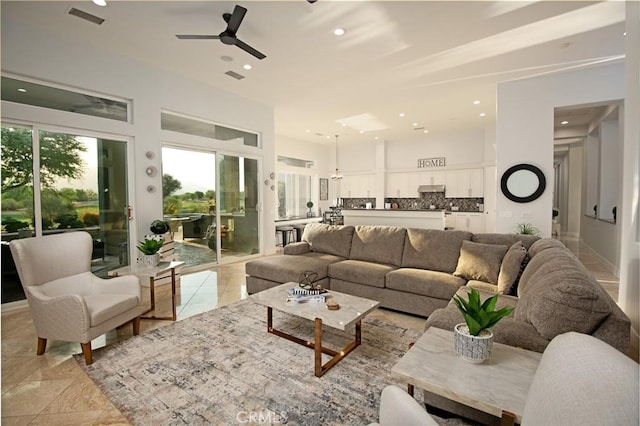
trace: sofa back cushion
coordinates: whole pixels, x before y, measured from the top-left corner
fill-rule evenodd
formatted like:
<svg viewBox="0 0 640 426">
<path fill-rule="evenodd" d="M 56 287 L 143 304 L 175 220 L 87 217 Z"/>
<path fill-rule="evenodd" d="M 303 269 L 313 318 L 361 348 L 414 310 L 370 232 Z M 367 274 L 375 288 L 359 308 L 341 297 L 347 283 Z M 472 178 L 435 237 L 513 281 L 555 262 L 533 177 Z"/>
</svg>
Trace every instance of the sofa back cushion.
<svg viewBox="0 0 640 426">
<path fill-rule="evenodd" d="M 528 254 L 529 258 L 533 258 L 538 254 L 543 251 L 550 248 L 555 248 L 564 249 L 565 245 L 560 241 L 554 238 L 542 238 L 533 243 L 528 249 Z"/>
<path fill-rule="evenodd" d="M 502 261 L 509 248 L 508 246 L 502 245 L 475 243 L 470 241 L 463 241 L 456 269 L 453 275 L 464 278 L 468 280 L 477 280 L 497 285 Z"/>
<path fill-rule="evenodd" d="M 521 266 L 527 254 L 527 251 L 521 241 L 517 241 L 508 250 L 502 261 L 498 278 L 498 293 L 507 295 L 512 294 L 512 288 L 516 282 L 521 272 Z"/>
<path fill-rule="evenodd" d="M 531 235 L 498 233 L 480 233 L 472 235 L 471 241 L 486 244 L 505 245 L 510 247 L 519 240 L 524 246 L 527 251 L 531 245 L 540 239 L 539 237 Z"/>
<path fill-rule="evenodd" d="M 397 227 L 387 226 L 375 226 L 360 225 L 356 226 L 351 247 L 350 259 L 401 266 L 403 249 L 405 240 L 406 229 Z"/>
<path fill-rule="evenodd" d="M 456 268 L 461 248 L 463 241 L 471 239 L 472 235 L 470 232 L 455 230 L 448 231 L 428 229 L 415 229 L 411 228 L 407 230 L 407 235 L 404 244 L 404 250 L 402 258 L 402 267 L 416 268 L 449 273 L 453 273 Z"/>
<path fill-rule="evenodd" d="M 611 313 L 613 301 L 594 278 L 567 249 L 549 248 L 533 257 L 526 268 L 520 283 L 519 292 L 519 302 L 514 314 L 516 320 L 525 321 L 533 325 L 541 336 L 549 340 L 560 334 L 571 331 L 587 334 L 592 334 Z"/>
<path fill-rule="evenodd" d="M 306 225 L 302 238 L 302 240 L 309 244 L 311 251 L 316 252 L 329 254 L 346 258 L 350 255 L 352 244 L 354 230 L 354 226 L 345 226 L 329 225 L 317 223 L 311 223 Z"/>
</svg>

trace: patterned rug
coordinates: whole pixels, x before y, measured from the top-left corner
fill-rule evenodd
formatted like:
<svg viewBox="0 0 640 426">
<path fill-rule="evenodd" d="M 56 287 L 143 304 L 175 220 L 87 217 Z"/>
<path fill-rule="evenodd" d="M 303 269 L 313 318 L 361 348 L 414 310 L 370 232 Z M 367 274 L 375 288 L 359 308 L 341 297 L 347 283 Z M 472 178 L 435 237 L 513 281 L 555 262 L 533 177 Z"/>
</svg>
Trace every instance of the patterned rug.
<svg viewBox="0 0 640 426">
<path fill-rule="evenodd" d="M 266 332 L 266 308 L 247 300 L 213 310 L 94 351 L 94 363 L 86 368 L 81 356 L 75 356 L 79 363 L 118 409 L 135 425 L 200 424 L 275 424 L 286 423 L 290 425 L 364 425 L 377 420 L 380 394 L 386 384 L 395 384 L 403 388 L 405 384 L 391 376 L 390 369 L 406 351 L 409 343 L 421 336 L 421 331 L 406 329 L 379 320 L 364 318 L 362 329 L 362 344 L 319 379 L 313 375 L 313 350 Z M 313 323 L 274 310 L 274 327 L 302 338 L 313 340 Z M 335 349 L 343 348 L 353 337 L 353 328 L 345 333 L 326 327 L 323 336 L 323 345 Z"/>
</svg>

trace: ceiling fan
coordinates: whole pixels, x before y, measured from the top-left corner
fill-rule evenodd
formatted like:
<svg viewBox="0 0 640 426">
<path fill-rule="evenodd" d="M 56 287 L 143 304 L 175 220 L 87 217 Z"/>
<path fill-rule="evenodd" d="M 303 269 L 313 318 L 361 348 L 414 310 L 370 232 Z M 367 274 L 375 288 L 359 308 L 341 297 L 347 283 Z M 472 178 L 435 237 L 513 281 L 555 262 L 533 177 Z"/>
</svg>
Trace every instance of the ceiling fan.
<svg viewBox="0 0 640 426">
<path fill-rule="evenodd" d="M 219 39 L 223 43 L 229 45 L 234 45 L 259 59 L 263 59 L 267 56 L 237 38 L 236 34 L 243 19 L 247 11 L 247 9 L 241 6 L 236 5 L 232 13 L 224 13 L 223 16 L 224 21 L 227 22 L 227 28 L 218 35 L 192 35 L 176 34 L 176 38 L 183 40 Z"/>
</svg>

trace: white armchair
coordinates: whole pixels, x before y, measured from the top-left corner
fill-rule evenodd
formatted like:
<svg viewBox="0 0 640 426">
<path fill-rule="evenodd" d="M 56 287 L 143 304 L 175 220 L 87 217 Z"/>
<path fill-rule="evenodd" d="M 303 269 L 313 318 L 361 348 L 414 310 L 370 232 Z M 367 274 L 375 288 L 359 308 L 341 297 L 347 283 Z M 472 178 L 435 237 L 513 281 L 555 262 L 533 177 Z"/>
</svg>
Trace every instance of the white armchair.
<svg viewBox="0 0 640 426">
<path fill-rule="evenodd" d="M 138 278 L 134 276 L 126 276 L 109 279 L 102 279 L 91 273 L 92 238 L 87 232 L 71 232 L 41 237 L 20 239 L 11 241 L 10 246 L 17 270 L 29 304 L 38 338 L 36 354 L 41 355 L 45 352 L 47 339 L 80 342 L 87 366 L 92 363 L 91 340 L 123 324 L 132 321 L 134 335 L 139 334 L 140 317 L 146 309 L 141 303 L 141 291 Z"/>
</svg>

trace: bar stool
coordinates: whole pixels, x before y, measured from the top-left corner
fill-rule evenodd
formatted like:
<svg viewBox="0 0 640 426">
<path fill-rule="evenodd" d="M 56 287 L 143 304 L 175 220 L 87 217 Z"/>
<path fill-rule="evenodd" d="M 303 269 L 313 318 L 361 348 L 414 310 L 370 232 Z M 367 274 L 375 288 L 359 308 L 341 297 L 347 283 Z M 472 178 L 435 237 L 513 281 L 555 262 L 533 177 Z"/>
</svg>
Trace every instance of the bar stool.
<svg viewBox="0 0 640 426">
<path fill-rule="evenodd" d="M 297 242 L 301 242 L 302 241 L 302 237 L 306 226 L 306 224 L 296 224 L 298 225 L 293 225 L 294 230 L 295 228 L 296 236 L 296 240 Z"/>
<path fill-rule="evenodd" d="M 293 226 L 276 226 L 276 246 L 283 247 L 287 245 L 290 239 L 293 240 L 294 236 L 294 230 Z M 281 242 L 282 240 L 282 245 L 278 244 L 280 239 L 279 234 L 282 234 Z"/>
</svg>

